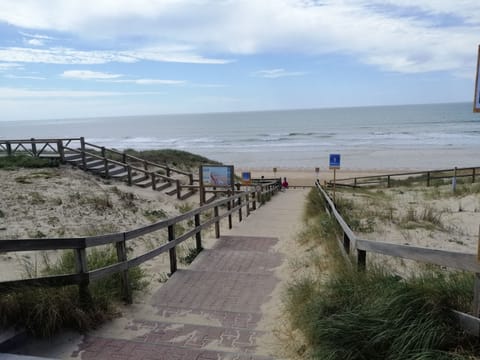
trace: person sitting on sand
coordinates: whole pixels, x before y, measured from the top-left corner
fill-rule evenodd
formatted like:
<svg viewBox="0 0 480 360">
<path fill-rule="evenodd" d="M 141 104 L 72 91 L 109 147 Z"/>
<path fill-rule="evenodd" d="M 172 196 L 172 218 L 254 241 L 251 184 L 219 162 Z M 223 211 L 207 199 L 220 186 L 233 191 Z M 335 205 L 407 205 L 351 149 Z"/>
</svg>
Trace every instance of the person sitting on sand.
<svg viewBox="0 0 480 360">
<path fill-rule="evenodd" d="M 282 183 L 282 189 L 288 189 L 289 185 L 285 176 L 284 179 Z"/>
</svg>

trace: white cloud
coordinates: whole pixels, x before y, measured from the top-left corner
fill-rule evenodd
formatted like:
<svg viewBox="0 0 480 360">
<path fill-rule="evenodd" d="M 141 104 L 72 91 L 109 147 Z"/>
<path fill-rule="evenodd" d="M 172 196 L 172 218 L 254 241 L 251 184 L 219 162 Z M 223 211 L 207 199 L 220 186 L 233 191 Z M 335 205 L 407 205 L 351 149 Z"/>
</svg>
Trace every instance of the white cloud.
<svg viewBox="0 0 480 360">
<path fill-rule="evenodd" d="M 28 45 L 35 46 L 42 46 L 44 45 L 44 41 L 40 39 L 25 39 L 25 43 Z"/>
<path fill-rule="evenodd" d="M 55 40 L 55 38 L 50 36 L 38 34 L 33 34 L 25 32 L 20 31 L 19 33 L 23 36 L 29 38 L 44 40 Z"/>
<path fill-rule="evenodd" d="M 45 49 L 39 49 L 15 47 L 5 48 L 0 48 L 0 61 L 13 62 L 38 63 L 59 64 L 75 64 L 79 65 L 96 64 L 103 64 L 111 62 L 132 63 L 144 60 L 170 62 L 210 64 L 224 64 L 230 62 L 230 60 L 207 58 L 187 51 L 183 49 L 172 49 L 167 47 L 166 49 L 141 49 L 125 51 L 87 51 L 61 47 Z"/>
<path fill-rule="evenodd" d="M 261 70 L 256 72 L 252 75 L 259 77 L 268 78 L 276 78 L 287 77 L 298 76 L 302 76 L 306 74 L 305 72 L 297 72 L 287 71 L 284 69 L 279 68 L 281 69 L 277 69 Z"/>
<path fill-rule="evenodd" d="M 157 92 L 124 92 L 102 91 L 88 91 L 66 90 L 53 90 L 43 89 L 39 90 L 31 89 L 25 89 L 4 87 L 0 87 L 0 99 L 21 99 L 44 98 L 48 99 L 53 98 L 88 98 L 105 97 L 128 96 L 158 95 L 163 93 Z"/>
<path fill-rule="evenodd" d="M 186 81 L 182 80 L 175 80 L 155 79 L 122 79 L 118 80 L 113 80 L 113 82 L 122 83 L 130 83 L 140 85 L 182 85 L 186 83 Z"/>
<path fill-rule="evenodd" d="M 27 75 L 23 76 L 20 76 L 9 74 L 4 76 L 7 78 L 16 79 L 22 79 L 39 80 L 46 80 L 46 78 L 45 77 L 35 76 L 31 76 Z"/>
<path fill-rule="evenodd" d="M 22 68 L 22 65 L 17 63 L 0 63 L 0 72 L 13 69 L 18 69 Z"/>
<path fill-rule="evenodd" d="M 88 80 L 94 79 L 99 80 L 111 79 L 115 79 L 124 76 L 119 74 L 114 74 L 99 72 L 87 70 L 68 70 L 70 71 L 65 71 L 60 75 L 65 78 Z"/>
<path fill-rule="evenodd" d="M 128 48 L 124 51 L 96 51 L 88 52 L 71 49 L 49 49 L 45 54 L 30 49 L 1 49 L 0 60 L 23 58 L 33 62 L 36 57 L 41 62 L 84 64 L 94 64 L 112 61 L 131 62 L 140 60 L 221 64 L 229 60 L 206 57 L 200 54 L 223 54 L 300 53 L 319 55 L 332 52 L 350 55 L 363 62 L 374 65 L 386 70 L 411 73 L 429 71 L 457 71 L 469 65 L 474 57 L 480 31 L 480 2 L 476 0 L 453 1 L 449 0 L 325 0 L 321 2 L 313 0 L 139 0 L 135 1 L 123 0 L 46 0 L 41 2 L 33 0 L 1 0 L 0 5 L 0 21 L 36 31 L 62 31 L 99 46 L 107 39 L 121 44 L 135 38 L 135 49 Z M 164 43 L 183 45 L 183 50 L 165 49 Z"/>
<path fill-rule="evenodd" d="M 123 79 L 124 75 L 122 74 L 114 74 L 94 71 L 86 70 L 69 70 L 63 72 L 60 76 L 64 78 L 70 79 L 91 80 L 97 80 L 106 82 L 121 83 L 128 83 L 140 85 L 181 85 L 187 82 L 183 80 L 153 79 L 146 78 L 140 79 Z"/>
</svg>

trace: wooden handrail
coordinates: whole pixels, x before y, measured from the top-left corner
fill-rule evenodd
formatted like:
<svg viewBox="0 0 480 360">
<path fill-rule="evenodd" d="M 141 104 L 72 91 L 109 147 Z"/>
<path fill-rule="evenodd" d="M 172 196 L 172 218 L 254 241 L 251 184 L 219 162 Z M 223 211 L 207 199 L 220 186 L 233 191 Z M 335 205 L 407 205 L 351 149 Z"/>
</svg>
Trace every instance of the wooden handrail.
<svg viewBox="0 0 480 360">
<path fill-rule="evenodd" d="M 106 148 L 91 143 L 85 142 L 85 145 L 88 146 L 100 149 L 104 149 L 106 151 L 114 153 L 118 155 L 124 156 L 125 155 L 126 157 L 134 160 L 140 162 L 147 164 L 151 166 L 155 166 L 165 170 L 169 170 L 176 173 L 187 176 L 191 175 L 191 173 L 179 169 L 173 168 L 167 165 L 164 165 L 153 162 L 136 157 L 127 153 L 117 151 L 117 150 Z"/>
<path fill-rule="evenodd" d="M 443 179 L 452 177 L 452 175 L 439 176 L 435 177 L 431 175 L 442 173 L 446 173 L 448 172 L 453 173 L 457 172 L 456 177 L 472 177 L 473 181 L 475 180 L 476 171 L 480 169 L 480 167 L 471 167 L 453 168 L 447 169 L 433 170 L 410 172 L 382 174 L 336 179 L 336 185 L 345 186 L 357 186 L 366 184 L 371 182 L 364 182 L 358 183 L 359 180 L 371 180 L 372 184 L 387 180 L 387 182 L 390 186 L 390 179 L 393 177 L 418 176 L 426 176 L 428 185 L 430 184 L 430 180 L 439 179 Z M 468 170 L 472 171 L 472 174 L 458 174 Z M 353 182 L 353 185 L 342 184 L 346 182 Z M 333 184 L 333 180 L 329 180 L 329 184 Z"/>
<path fill-rule="evenodd" d="M 227 216 L 231 221 L 231 216 L 234 212 L 239 211 L 239 221 L 241 221 L 241 210 L 244 206 L 248 208 L 247 214 L 256 209 L 256 205 L 250 209 L 251 203 L 255 204 L 256 190 L 250 190 L 236 194 L 223 199 L 220 199 L 180 215 L 129 231 L 118 233 L 87 237 L 72 238 L 0 240 L 0 252 L 5 252 L 41 250 L 72 249 L 76 252 L 78 261 L 83 261 L 83 267 L 78 265 L 78 272 L 70 274 L 50 276 L 28 279 L 0 282 L 0 289 L 10 289 L 25 286 L 59 286 L 76 284 L 82 287 L 86 283 L 97 280 L 114 273 L 122 272 L 125 277 L 129 268 L 139 265 L 146 261 L 167 251 L 171 253 L 181 243 L 190 238 L 195 237 L 197 248 L 201 251 L 201 236 L 197 236 L 205 229 L 215 224 L 216 230 L 216 236 L 220 236 L 218 223 Z M 131 259 L 120 259 L 120 255 L 117 263 L 103 268 L 89 271 L 86 269 L 85 250 L 90 247 L 111 244 L 123 244 L 124 248 L 127 241 L 162 229 L 174 227 L 178 223 L 190 219 L 195 219 L 195 224 L 193 228 L 175 237 L 168 242 L 148 252 Z M 215 216 L 204 222 L 200 223 L 200 214 L 215 209 Z M 126 299 L 132 299 L 127 286 L 124 290 Z M 274 194 L 278 189 L 272 186 L 267 192 Z M 219 208 L 226 209 L 220 215 Z M 237 204 L 232 208 L 231 203 Z M 252 198 L 249 194 L 255 194 Z M 241 201 L 243 197 L 246 201 Z M 176 270 L 176 266 L 171 269 Z"/>
<path fill-rule="evenodd" d="M 13 143 L 44 143 L 46 142 L 51 143 L 59 141 L 59 140 L 64 141 L 80 141 L 81 138 L 65 138 L 45 139 L 39 139 L 33 138 L 35 139 L 16 139 L 0 140 L 0 144 Z"/>
<path fill-rule="evenodd" d="M 346 255 L 349 265 L 351 265 L 351 258 L 347 256 L 356 250 L 357 254 L 357 266 L 359 270 L 364 270 L 366 266 L 366 251 L 394 257 L 398 257 L 470 272 L 477 274 L 476 279 L 474 302 L 473 307 L 475 316 L 452 310 L 464 330 L 473 335 L 480 336 L 480 318 L 476 317 L 480 315 L 480 294 L 476 293 L 480 290 L 478 274 L 480 274 L 480 264 L 477 259 L 477 254 L 460 252 L 406 245 L 397 244 L 378 241 L 360 239 L 355 235 L 341 215 L 337 210 L 332 200 L 325 191 L 318 180 L 314 183 L 322 195 L 326 202 L 329 211 L 335 218 L 343 232 L 343 244 L 339 247 Z"/>
</svg>

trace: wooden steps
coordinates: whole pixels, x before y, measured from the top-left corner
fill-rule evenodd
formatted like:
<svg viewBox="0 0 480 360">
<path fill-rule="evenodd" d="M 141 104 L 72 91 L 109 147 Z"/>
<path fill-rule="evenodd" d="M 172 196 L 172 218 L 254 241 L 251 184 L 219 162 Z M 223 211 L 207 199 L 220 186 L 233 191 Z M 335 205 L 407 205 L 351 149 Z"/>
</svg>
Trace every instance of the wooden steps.
<svg viewBox="0 0 480 360">
<path fill-rule="evenodd" d="M 105 168 L 105 159 L 95 156 L 86 155 L 84 159 L 82 154 L 74 152 L 66 152 L 64 156 L 65 162 L 66 162 L 85 171 L 88 171 L 100 176 L 117 180 L 128 182 L 130 176 L 131 184 L 143 188 L 151 188 L 157 191 L 161 191 L 168 190 L 164 193 L 170 196 L 176 196 L 178 191 L 175 179 L 166 179 L 162 176 L 163 174 L 160 170 L 155 178 L 155 185 L 152 181 L 151 172 L 147 170 L 144 172 L 139 170 L 135 171 L 132 169 L 129 175 L 128 169 L 129 166 L 133 167 L 132 164 L 124 163 L 120 165 L 118 160 L 114 163 L 108 161 L 108 173 Z M 178 197 L 181 200 L 187 199 L 196 193 L 198 189 L 190 189 Z"/>
</svg>

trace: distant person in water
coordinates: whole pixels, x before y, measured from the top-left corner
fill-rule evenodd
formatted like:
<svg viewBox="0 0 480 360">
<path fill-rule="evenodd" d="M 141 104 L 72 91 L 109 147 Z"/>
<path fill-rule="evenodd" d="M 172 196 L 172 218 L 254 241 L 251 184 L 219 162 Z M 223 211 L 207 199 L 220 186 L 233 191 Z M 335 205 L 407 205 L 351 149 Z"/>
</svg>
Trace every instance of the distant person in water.
<svg viewBox="0 0 480 360">
<path fill-rule="evenodd" d="M 288 189 L 289 185 L 287 180 L 285 176 L 284 179 L 282 183 L 282 189 Z"/>
</svg>

